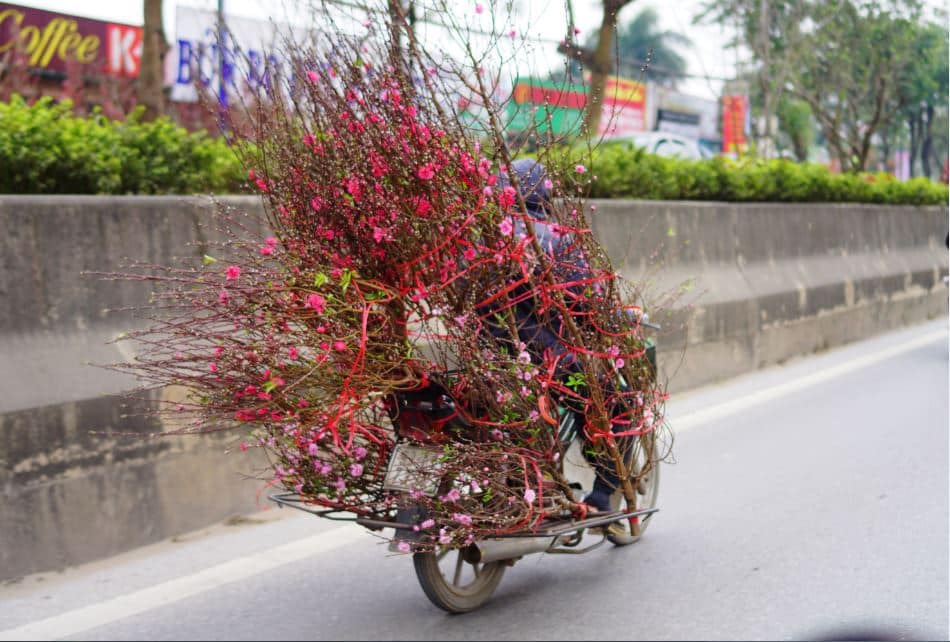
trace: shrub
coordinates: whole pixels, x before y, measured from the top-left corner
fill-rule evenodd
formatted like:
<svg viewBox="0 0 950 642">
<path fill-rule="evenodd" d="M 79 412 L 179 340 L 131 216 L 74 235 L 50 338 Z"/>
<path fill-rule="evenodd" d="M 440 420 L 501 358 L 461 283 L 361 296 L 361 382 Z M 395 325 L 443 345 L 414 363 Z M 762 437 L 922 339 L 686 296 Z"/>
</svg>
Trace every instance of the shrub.
<svg viewBox="0 0 950 642">
<path fill-rule="evenodd" d="M 0 193 L 43 194 L 147 194 L 229 192 L 240 191 L 244 180 L 244 173 L 238 160 L 222 139 L 211 138 L 204 132 L 192 133 L 164 118 L 149 122 L 141 122 L 141 110 L 137 110 L 124 121 L 109 120 L 97 112 L 87 118 L 74 116 L 69 101 L 56 103 L 46 96 L 30 106 L 18 95 L 8 103 L 0 103 Z"/>
<path fill-rule="evenodd" d="M 722 157 L 696 161 L 661 157 L 647 153 L 626 143 L 604 143 L 590 155 L 588 173 L 581 176 L 580 181 L 585 183 L 590 176 L 590 195 L 594 198 L 615 198 L 757 202 L 853 202 L 901 205 L 923 205 L 948 204 L 948 186 L 922 177 L 900 182 L 886 173 L 833 174 L 823 165 L 812 163 L 798 163 L 787 160 L 744 159 L 737 161 Z M 578 178 L 573 171 L 574 161 L 585 149 L 560 149 L 546 160 L 567 184 L 577 187 Z"/>
</svg>

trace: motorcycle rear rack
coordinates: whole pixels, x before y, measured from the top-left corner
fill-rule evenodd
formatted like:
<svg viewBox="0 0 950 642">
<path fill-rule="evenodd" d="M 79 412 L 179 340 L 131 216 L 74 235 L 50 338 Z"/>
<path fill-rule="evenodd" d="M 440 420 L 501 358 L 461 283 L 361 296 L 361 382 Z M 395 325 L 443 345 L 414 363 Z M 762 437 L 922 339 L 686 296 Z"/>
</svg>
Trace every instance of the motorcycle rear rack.
<svg viewBox="0 0 950 642">
<path fill-rule="evenodd" d="M 346 517 L 334 516 L 336 514 L 347 514 L 347 511 L 341 509 L 327 508 L 314 508 L 312 502 L 298 494 L 293 492 L 286 492 L 268 496 L 268 499 L 276 504 L 281 508 L 288 507 L 327 519 L 335 521 L 340 521 L 359 522 L 359 518 L 351 515 Z"/>
<path fill-rule="evenodd" d="M 650 508 L 631 512 L 615 511 L 600 514 L 581 520 L 562 520 L 550 523 L 545 528 L 538 530 L 504 534 L 493 536 L 497 539 L 527 537 L 556 537 L 574 532 L 581 529 L 607 525 L 621 520 L 650 515 L 659 511 L 659 508 Z M 383 528 L 393 528 L 399 530 L 412 530 L 412 525 L 391 521 L 366 518 L 357 518 L 355 523 L 374 530 L 379 530 Z"/>
<path fill-rule="evenodd" d="M 496 538 L 545 537 L 553 538 L 575 532 L 582 529 L 603 526 L 626 519 L 650 515 L 659 511 L 659 507 L 630 512 L 616 511 L 599 514 L 580 520 L 560 520 L 547 523 L 543 529 L 497 535 Z M 287 492 L 268 496 L 270 500 L 282 507 L 288 507 L 331 520 L 354 522 L 372 530 L 380 530 L 384 528 L 392 528 L 398 530 L 412 530 L 413 525 L 389 520 L 352 516 L 334 516 L 338 514 L 347 514 L 345 510 L 329 508 L 316 509 L 310 501 L 296 493 Z"/>
</svg>

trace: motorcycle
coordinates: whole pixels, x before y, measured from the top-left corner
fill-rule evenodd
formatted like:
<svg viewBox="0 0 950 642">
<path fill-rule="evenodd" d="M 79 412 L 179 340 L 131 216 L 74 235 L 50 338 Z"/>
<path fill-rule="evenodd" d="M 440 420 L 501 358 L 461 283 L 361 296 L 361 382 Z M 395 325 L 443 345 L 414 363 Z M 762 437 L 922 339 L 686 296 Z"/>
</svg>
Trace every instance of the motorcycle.
<svg viewBox="0 0 950 642">
<path fill-rule="evenodd" d="M 550 499 L 546 518 L 533 528 L 497 536 L 480 538 L 463 547 L 441 547 L 412 553 L 415 573 L 423 592 L 434 605 L 452 614 L 473 611 L 490 599 L 508 567 L 530 554 L 586 554 L 608 543 L 623 547 L 639 541 L 656 513 L 660 473 L 656 430 L 636 436 L 617 439 L 637 495 L 637 505 L 629 509 L 619 486 L 611 498 L 611 511 L 578 516 Z M 453 434 L 468 434 L 476 429 L 444 383 L 434 377 L 428 385 L 418 390 L 392 393 L 386 401 L 396 443 L 389 460 L 383 489 L 400 497 L 394 519 L 346 518 L 331 516 L 332 511 L 314 509 L 305 497 L 289 492 L 270 496 L 275 503 L 332 519 L 353 521 L 369 530 L 395 529 L 389 551 L 404 551 L 420 537 L 418 525 L 426 518 L 423 511 L 412 498 L 415 491 L 434 496 L 448 492 L 456 480 L 440 474 L 439 459 L 443 452 L 438 444 Z M 566 455 L 559 460 L 563 476 L 568 480 L 575 502 L 581 502 L 590 491 L 596 473 L 581 452 L 581 418 L 565 404 L 557 407 L 557 435 Z M 647 355 L 656 373 L 655 343 L 649 340 Z M 659 330 L 657 326 L 644 321 L 644 326 Z M 544 483 L 554 490 L 554 481 Z M 452 372 L 442 375 L 450 379 Z"/>
</svg>

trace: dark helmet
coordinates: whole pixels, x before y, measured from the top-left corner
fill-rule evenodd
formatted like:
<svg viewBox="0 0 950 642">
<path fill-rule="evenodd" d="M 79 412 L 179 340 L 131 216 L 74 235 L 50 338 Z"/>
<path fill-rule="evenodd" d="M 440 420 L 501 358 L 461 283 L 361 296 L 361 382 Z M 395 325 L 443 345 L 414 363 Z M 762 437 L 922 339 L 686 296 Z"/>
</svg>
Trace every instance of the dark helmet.
<svg viewBox="0 0 950 642">
<path fill-rule="evenodd" d="M 524 158 L 511 162 L 510 170 L 516 178 L 521 192 L 524 197 L 525 203 L 530 213 L 543 217 L 546 209 L 550 202 L 551 190 L 544 185 L 548 178 L 546 170 L 541 163 L 533 159 Z M 502 188 L 510 184 L 510 180 L 507 174 L 501 173 L 499 183 Z"/>
</svg>

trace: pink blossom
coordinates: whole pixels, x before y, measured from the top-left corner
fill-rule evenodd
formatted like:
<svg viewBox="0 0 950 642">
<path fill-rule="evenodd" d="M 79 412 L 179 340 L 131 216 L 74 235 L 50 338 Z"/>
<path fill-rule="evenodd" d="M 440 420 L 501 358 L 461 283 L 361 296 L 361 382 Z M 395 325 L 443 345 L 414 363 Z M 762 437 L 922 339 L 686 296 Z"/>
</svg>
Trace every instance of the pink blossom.
<svg viewBox="0 0 950 642">
<path fill-rule="evenodd" d="M 618 347 L 616 346 L 612 346 L 608 349 L 607 353 L 611 358 L 615 358 L 618 357 L 620 352 Z"/>
<path fill-rule="evenodd" d="M 313 83 L 317 83 L 319 79 L 319 75 L 314 71 L 309 69 L 306 73 L 308 79 Z"/>
<path fill-rule="evenodd" d="M 545 179 L 543 183 L 544 188 L 549 190 L 553 188 L 553 182 L 549 179 Z"/>
<path fill-rule="evenodd" d="M 452 540 L 451 535 L 446 533 L 445 529 L 440 529 L 439 534 L 439 543 L 445 545 L 450 544 Z"/>
<path fill-rule="evenodd" d="M 334 342 L 333 347 L 335 350 L 340 352 L 345 351 L 347 346 L 345 342 L 341 340 L 338 340 Z"/>
<path fill-rule="evenodd" d="M 219 293 L 219 303 L 223 304 L 227 304 L 229 300 L 230 296 L 226 290 L 222 289 Z"/>
<path fill-rule="evenodd" d="M 296 347 L 292 346 L 288 349 L 288 357 L 292 360 L 296 360 L 298 357 L 298 351 Z"/>
<path fill-rule="evenodd" d="M 484 196 L 489 197 L 493 194 L 493 190 L 491 186 L 486 186 L 482 191 L 484 195 Z"/>
<path fill-rule="evenodd" d="M 529 488 L 524 491 L 524 500 L 530 504 L 534 502 L 536 498 L 536 494 L 534 490 Z"/>
<path fill-rule="evenodd" d="M 272 255 L 274 251 L 273 247 L 266 245 L 265 245 L 261 247 L 259 251 L 262 256 L 265 256 Z"/>
<path fill-rule="evenodd" d="M 346 189 L 353 197 L 355 201 L 359 201 L 361 197 L 362 193 L 362 189 L 358 178 L 354 177 L 350 177 L 346 182 Z"/>
<path fill-rule="evenodd" d="M 575 35 L 579 35 L 581 33 L 581 29 L 577 27 L 575 27 L 574 30 L 573 29 Z"/>
<path fill-rule="evenodd" d="M 278 240 L 274 237 L 273 236 L 265 239 L 265 244 L 268 246 L 272 247 L 276 247 L 278 244 Z"/>
<path fill-rule="evenodd" d="M 461 497 L 459 490 L 453 487 L 445 496 L 441 499 L 446 502 L 457 502 Z"/>
<path fill-rule="evenodd" d="M 575 172 L 579 174 L 584 174 L 587 170 L 585 166 L 581 164 L 579 164 L 575 166 Z"/>
<path fill-rule="evenodd" d="M 180 352 L 176 352 L 174 356 L 174 357 L 176 360 L 180 360 L 184 359 L 184 354 Z"/>
<path fill-rule="evenodd" d="M 404 553 L 408 553 L 411 551 L 411 547 L 409 543 L 405 541 L 398 541 L 397 548 L 400 552 Z"/>
<path fill-rule="evenodd" d="M 453 519 L 459 523 L 466 526 L 472 524 L 472 519 L 469 515 L 461 513 L 453 513 Z"/>
<path fill-rule="evenodd" d="M 513 30 L 510 30 L 508 34 L 511 39 L 513 39 L 515 38 L 517 34 L 516 30 L 512 29 Z"/>
<path fill-rule="evenodd" d="M 425 530 L 426 529 L 432 528 L 435 524 L 434 520 L 432 519 L 425 519 L 420 525 L 421 528 Z"/>
<path fill-rule="evenodd" d="M 385 229 L 378 227 L 374 227 L 373 232 L 373 237 L 375 242 L 378 243 L 385 239 L 387 232 Z"/>
<path fill-rule="evenodd" d="M 240 445 L 240 449 L 242 452 L 246 452 L 247 451 L 249 447 L 247 443 L 243 442 Z"/>
<path fill-rule="evenodd" d="M 308 453 L 312 456 L 316 456 L 318 453 L 318 445 L 314 442 L 310 442 L 308 446 Z"/>
<path fill-rule="evenodd" d="M 232 265 L 227 268 L 225 272 L 225 276 L 226 280 L 235 280 L 239 278 L 241 274 L 241 268 L 236 265 Z"/>
<path fill-rule="evenodd" d="M 616 368 L 621 368 L 625 365 L 625 361 L 621 358 L 617 358 L 614 362 Z"/>
<path fill-rule="evenodd" d="M 531 410 L 529 414 L 529 420 L 532 422 L 536 422 L 540 417 L 540 413 L 536 410 Z"/>
<path fill-rule="evenodd" d="M 431 163 L 427 163 L 421 167 L 417 170 L 416 174 L 419 179 L 426 180 L 430 180 L 434 177 L 435 173 L 435 168 Z"/>
<path fill-rule="evenodd" d="M 218 367 L 216 363 L 214 362 L 210 362 L 209 364 L 209 368 L 210 372 L 215 373 L 218 371 Z"/>
<path fill-rule="evenodd" d="M 469 247 L 463 252 L 463 256 L 466 261 L 473 261 L 477 256 L 477 251 L 473 248 Z"/>
<path fill-rule="evenodd" d="M 357 447 L 354 451 L 354 456 L 357 461 L 359 461 L 365 458 L 367 454 L 366 448 L 362 447 Z"/>
<path fill-rule="evenodd" d="M 311 308 L 318 313 L 323 313 L 325 310 L 325 299 L 321 295 L 313 293 L 308 295 L 306 299 L 306 307 Z"/>
<path fill-rule="evenodd" d="M 499 225 L 499 229 L 502 235 L 507 236 L 511 236 L 513 232 L 513 226 L 512 221 L 510 217 L 504 218 Z"/>
<path fill-rule="evenodd" d="M 516 192 L 514 188 L 510 186 L 506 186 L 503 190 L 499 198 L 500 204 L 502 208 L 508 208 L 512 206 L 515 202 L 516 198 Z"/>
<path fill-rule="evenodd" d="M 349 466 L 349 471 L 351 476 L 356 477 L 360 477 L 363 473 L 364 468 L 362 464 L 354 463 Z"/>
<path fill-rule="evenodd" d="M 480 3 L 476 3 L 475 8 L 476 15 L 477 14 L 482 14 L 484 11 L 484 6 Z"/>
</svg>

